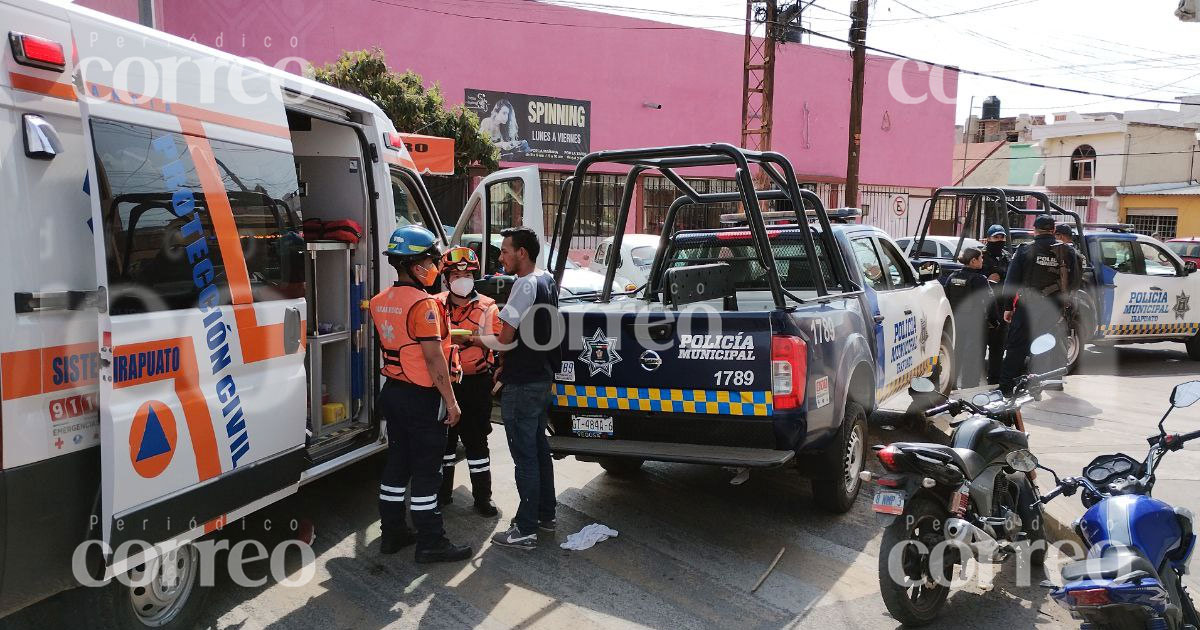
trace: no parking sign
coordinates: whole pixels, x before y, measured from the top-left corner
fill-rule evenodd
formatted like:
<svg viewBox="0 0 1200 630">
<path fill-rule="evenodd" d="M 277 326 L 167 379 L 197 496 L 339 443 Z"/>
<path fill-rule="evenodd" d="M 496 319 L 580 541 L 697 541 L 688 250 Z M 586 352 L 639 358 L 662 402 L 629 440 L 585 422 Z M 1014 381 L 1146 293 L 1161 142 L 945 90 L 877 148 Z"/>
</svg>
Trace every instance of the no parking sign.
<svg viewBox="0 0 1200 630">
<path fill-rule="evenodd" d="M 904 216 L 908 208 L 909 199 L 907 194 L 901 194 L 899 193 L 892 196 L 891 203 L 896 216 Z"/>
</svg>

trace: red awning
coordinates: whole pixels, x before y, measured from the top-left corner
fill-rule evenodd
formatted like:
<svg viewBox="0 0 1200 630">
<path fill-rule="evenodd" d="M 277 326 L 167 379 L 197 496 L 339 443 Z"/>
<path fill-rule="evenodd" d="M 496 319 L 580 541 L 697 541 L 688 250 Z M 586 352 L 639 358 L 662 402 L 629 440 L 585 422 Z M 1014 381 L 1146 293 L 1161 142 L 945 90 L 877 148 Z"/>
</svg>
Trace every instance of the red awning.
<svg viewBox="0 0 1200 630">
<path fill-rule="evenodd" d="M 444 175 L 454 175 L 455 139 L 434 136 L 400 133 L 401 137 L 417 168 L 421 174 Z"/>
</svg>

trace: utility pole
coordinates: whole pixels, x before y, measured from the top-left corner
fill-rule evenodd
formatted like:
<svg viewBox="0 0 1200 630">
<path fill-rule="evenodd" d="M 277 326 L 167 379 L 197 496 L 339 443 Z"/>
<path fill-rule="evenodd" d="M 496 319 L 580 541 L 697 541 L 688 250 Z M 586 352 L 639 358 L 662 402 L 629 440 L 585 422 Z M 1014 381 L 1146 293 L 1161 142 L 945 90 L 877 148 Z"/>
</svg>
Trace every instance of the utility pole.
<svg viewBox="0 0 1200 630">
<path fill-rule="evenodd" d="M 746 26 L 743 83 L 741 142 L 743 148 L 758 151 L 767 151 L 771 148 L 772 114 L 776 42 L 774 31 L 777 23 L 778 9 L 776 0 L 746 0 Z M 760 182 L 766 177 L 760 170 L 757 176 Z"/>
<path fill-rule="evenodd" d="M 853 69 L 849 124 L 849 135 L 845 198 L 845 207 L 858 207 L 859 164 L 860 160 L 863 96 L 864 92 L 865 57 L 865 45 L 868 16 L 868 0 L 855 0 L 849 38 L 852 44 L 852 65 Z"/>
</svg>

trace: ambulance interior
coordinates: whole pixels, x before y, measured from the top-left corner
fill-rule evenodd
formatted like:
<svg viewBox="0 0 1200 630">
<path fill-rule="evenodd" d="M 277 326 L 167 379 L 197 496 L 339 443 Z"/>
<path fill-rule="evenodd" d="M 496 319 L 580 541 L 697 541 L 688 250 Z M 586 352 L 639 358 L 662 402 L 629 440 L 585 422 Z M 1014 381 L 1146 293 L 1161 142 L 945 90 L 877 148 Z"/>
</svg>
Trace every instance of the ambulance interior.
<svg viewBox="0 0 1200 630">
<path fill-rule="evenodd" d="M 302 215 L 305 221 L 306 343 L 309 390 L 309 445 L 314 450 L 332 449 L 370 428 L 369 367 L 372 361 L 369 350 L 369 319 L 359 305 L 372 294 L 369 279 L 373 262 L 366 235 L 370 193 L 362 141 L 356 128 L 289 109 L 288 120 L 293 146 Z M 347 238 L 346 220 L 356 222 L 363 241 Z"/>
</svg>

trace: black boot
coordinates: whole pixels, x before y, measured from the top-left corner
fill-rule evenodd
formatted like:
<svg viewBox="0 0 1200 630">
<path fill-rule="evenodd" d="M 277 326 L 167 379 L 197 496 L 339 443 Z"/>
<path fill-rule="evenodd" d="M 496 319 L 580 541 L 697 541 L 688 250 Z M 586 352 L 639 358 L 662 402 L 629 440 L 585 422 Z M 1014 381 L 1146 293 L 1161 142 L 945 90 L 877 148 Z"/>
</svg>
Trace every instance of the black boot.
<svg viewBox="0 0 1200 630">
<path fill-rule="evenodd" d="M 485 517 L 493 517 L 497 515 L 498 511 L 491 499 L 491 481 L 490 470 L 477 473 L 470 474 L 474 499 L 474 508 L 477 513 Z"/>
<path fill-rule="evenodd" d="M 381 537 L 380 548 L 380 553 L 387 555 L 394 554 L 406 547 L 413 545 L 416 541 L 415 532 L 410 529 L 406 528 L 395 532 L 384 532 Z"/>
<path fill-rule="evenodd" d="M 455 545 L 445 538 L 443 538 L 433 546 L 424 549 L 417 547 L 414 557 L 417 563 L 427 563 L 461 561 L 471 558 L 472 550 L 469 546 L 461 545 Z"/>
</svg>

